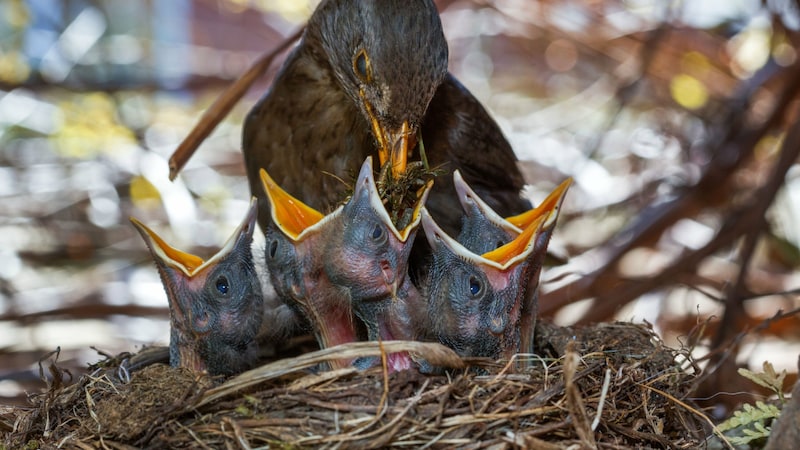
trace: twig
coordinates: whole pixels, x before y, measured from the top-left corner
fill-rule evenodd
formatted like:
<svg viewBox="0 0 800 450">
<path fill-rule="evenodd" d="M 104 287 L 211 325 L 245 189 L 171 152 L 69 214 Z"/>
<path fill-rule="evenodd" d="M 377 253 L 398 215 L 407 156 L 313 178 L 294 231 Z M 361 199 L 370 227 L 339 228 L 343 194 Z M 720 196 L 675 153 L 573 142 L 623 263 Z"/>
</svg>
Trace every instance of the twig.
<svg viewBox="0 0 800 450">
<path fill-rule="evenodd" d="M 257 60 L 245 73 L 231 84 L 214 102 L 205 112 L 198 122 L 173 153 L 169 160 L 169 180 L 174 180 L 180 171 L 188 161 L 199 146 L 225 117 L 251 86 L 269 67 L 276 56 L 281 53 L 300 37 L 304 31 L 304 27 L 285 40 L 277 47 Z"/>
<path fill-rule="evenodd" d="M 382 352 L 394 353 L 404 351 L 421 355 L 426 360 L 435 366 L 460 368 L 464 365 L 460 357 L 452 350 L 438 343 L 427 343 L 412 341 L 386 341 L 379 344 L 373 341 L 349 343 L 301 355 L 297 357 L 274 362 L 243 373 L 233 378 L 216 388 L 206 391 L 196 406 L 198 408 L 228 395 L 257 384 L 290 373 L 305 369 L 333 359 L 353 359 L 357 357 L 372 356 L 380 356 Z"/>
<path fill-rule="evenodd" d="M 595 431 L 600 422 L 605 401 L 609 388 L 611 371 L 607 367 L 605 374 L 600 397 L 597 408 L 595 417 L 591 425 L 591 430 Z"/>
<path fill-rule="evenodd" d="M 658 394 L 691 412 L 709 425 L 713 431 L 729 449 L 734 450 L 732 445 L 710 419 L 705 414 L 688 404 L 673 396 L 668 393 L 654 387 L 644 384 L 640 384 L 641 386 Z"/>
<path fill-rule="evenodd" d="M 573 427 L 582 444 L 588 448 L 597 448 L 597 443 L 590 425 L 580 389 L 576 383 L 576 374 L 581 357 L 575 349 L 575 342 L 572 341 L 567 344 L 567 350 L 564 356 L 564 376 L 566 405 L 572 419 Z"/>
<path fill-rule="evenodd" d="M 800 92 L 800 62 L 796 62 L 789 77 L 790 84 L 777 95 L 778 102 L 765 122 L 755 129 L 732 125 L 728 137 L 722 141 L 706 171 L 696 185 L 679 197 L 637 217 L 631 226 L 620 232 L 605 245 L 592 251 L 604 261 L 600 268 L 548 293 L 544 293 L 540 302 L 540 315 L 551 315 L 560 308 L 581 299 L 596 297 L 595 306 L 580 321 L 587 322 L 605 319 L 618 308 L 639 296 L 658 287 L 672 283 L 677 274 L 694 267 L 703 259 L 738 238 L 753 223 L 743 223 L 742 218 L 750 215 L 751 204 L 746 208 L 738 208 L 730 217 L 736 218 L 735 223 L 726 222 L 715 238 L 703 248 L 686 254 L 660 275 L 648 279 L 620 280 L 616 272 L 617 263 L 630 251 L 656 238 L 680 219 L 699 210 L 709 203 L 709 199 L 731 197 L 722 194 L 728 186 L 728 179 L 750 158 L 758 141 L 788 115 L 788 109 Z M 748 84 L 738 97 L 744 97 L 758 86 Z M 790 148 L 790 153 L 796 152 L 797 148 Z"/>
</svg>

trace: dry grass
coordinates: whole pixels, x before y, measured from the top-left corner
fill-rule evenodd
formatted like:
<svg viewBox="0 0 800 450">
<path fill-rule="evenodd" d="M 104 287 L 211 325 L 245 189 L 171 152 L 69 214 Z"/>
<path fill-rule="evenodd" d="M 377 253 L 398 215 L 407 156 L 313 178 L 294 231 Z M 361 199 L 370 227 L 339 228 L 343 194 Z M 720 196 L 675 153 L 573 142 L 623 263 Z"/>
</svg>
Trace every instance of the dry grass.
<svg viewBox="0 0 800 450">
<path fill-rule="evenodd" d="M 648 328 L 627 324 L 607 324 L 579 330 L 540 325 L 541 357 L 521 355 L 506 365 L 484 360 L 463 360 L 439 344 L 412 342 L 362 342 L 279 360 L 223 381 L 159 364 L 150 364 L 130 374 L 115 361 L 67 386 L 55 364 L 45 392 L 31 396 L 33 407 L 0 409 L 0 429 L 6 429 L 5 444 L 12 448 L 28 445 L 81 448 L 252 448 L 264 446 L 283 448 L 568 448 L 694 448 L 704 440 L 703 417 L 682 400 L 690 388 L 696 370 L 689 364 L 676 364 L 686 353 L 666 348 Z M 401 350 L 451 368 L 433 376 L 410 371 L 388 375 L 381 366 L 361 373 L 353 368 L 326 372 L 312 369 L 328 359 L 381 354 Z"/>
</svg>

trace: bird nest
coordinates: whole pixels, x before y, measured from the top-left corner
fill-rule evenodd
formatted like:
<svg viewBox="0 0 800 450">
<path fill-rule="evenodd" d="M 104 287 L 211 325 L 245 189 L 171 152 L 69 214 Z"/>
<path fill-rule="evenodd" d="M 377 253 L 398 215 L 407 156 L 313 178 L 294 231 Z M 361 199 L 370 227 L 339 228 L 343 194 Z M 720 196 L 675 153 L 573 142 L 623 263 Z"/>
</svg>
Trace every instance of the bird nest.
<svg viewBox="0 0 800 450">
<path fill-rule="evenodd" d="M 119 359 L 106 360 L 106 365 L 67 385 L 60 369 L 51 364 L 47 390 L 31 396 L 33 407 L 0 409 L 0 429 L 6 430 L 5 444 L 11 448 L 57 446 L 76 448 L 250 448 L 254 447 L 301 448 L 554 448 L 694 448 L 703 442 L 703 416 L 684 401 L 697 372 L 684 352 L 665 347 L 648 327 L 618 323 L 578 329 L 542 325 L 538 326 L 539 356 L 518 358 L 506 364 L 480 360 L 463 360 L 439 344 L 412 342 L 360 342 L 275 361 L 225 381 L 161 364 L 151 364 L 132 372 L 121 368 Z M 311 369 L 329 358 L 381 354 L 402 349 L 452 369 L 434 376 L 412 371 L 389 374 L 381 366 L 362 372 L 352 369 L 321 371 Z"/>
</svg>

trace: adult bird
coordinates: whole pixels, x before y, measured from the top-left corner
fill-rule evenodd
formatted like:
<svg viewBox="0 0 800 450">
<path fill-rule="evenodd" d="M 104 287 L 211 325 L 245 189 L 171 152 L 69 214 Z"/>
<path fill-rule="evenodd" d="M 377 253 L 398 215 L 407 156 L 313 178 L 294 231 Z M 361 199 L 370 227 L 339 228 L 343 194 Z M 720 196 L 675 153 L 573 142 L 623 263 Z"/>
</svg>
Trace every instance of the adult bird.
<svg viewBox="0 0 800 450">
<path fill-rule="evenodd" d="M 261 325 L 264 306 L 261 288 L 253 261 L 251 248 L 257 213 L 257 203 L 253 200 L 246 217 L 219 252 L 206 261 L 196 256 L 171 247 L 152 230 L 133 217 L 131 221 L 144 240 L 154 260 L 168 298 L 170 311 L 170 364 L 199 371 L 207 371 L 213 375 L 238 373 L 250 368 L 256 361 L 258 356 L 257 334 Z"/>
<path fill-rule="evenodd" d="M 282 187 L 317 210 L 330 210 L 344 197 L 343 192 L 366 157 L 378 153 L 381 165 L 390 164 L 394 174 L 404 171 L 407 156 L 415 149 L 421 136 L 430 166 L 450 171 L 460 169 L 466 180 L 495 210 L 504 215 L 526 210 L 531 206 L 518 195 L 524 182 L 512 150 L 496 123 L 478 101 L 447 71 L 448 49 L 438 12 L 432 0 L 323 0 L 312 15 L 300 42 L 284 63 L 268 92 L 252 109 L 245 120 L 242 145 L 251 192 L 260 199 L 259 224 L 265 228 L 269 215 L 258 172 L 264 167 Z M 455 193 L 450 175 L 437 178 L 426 207 L 449 233 L 457 233 L 461 212 L 453 200 Z"/>
</svg>

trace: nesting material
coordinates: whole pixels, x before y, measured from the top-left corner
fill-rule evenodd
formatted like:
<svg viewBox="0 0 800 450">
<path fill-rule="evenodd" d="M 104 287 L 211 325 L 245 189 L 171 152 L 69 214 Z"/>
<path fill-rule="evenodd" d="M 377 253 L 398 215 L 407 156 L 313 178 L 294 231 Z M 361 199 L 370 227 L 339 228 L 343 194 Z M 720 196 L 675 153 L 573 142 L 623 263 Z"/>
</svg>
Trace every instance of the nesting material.
<svg viewBox="0 0 800 450">
<path fill-rule="evenodd" d="M 690 365 L 676 363 L 685 353 L 665 347 L 648 327 L 617 322 L 577 330 L 542 324 L 537 328 L 540 356 L 519 356 L 507 365 L 483 360 L 463 360 L 439 344 L 412 342 L 360 342 L 279 360 L 227 380 L 217 379 L 156 363 L 131 373 L 119 368 L 120 360 L 113 360 L 69 385 L 55 365 L 46 391 L 31 396 L 32 407 L 0 409 L 0 427 L 5 433 L 4 443 L 12 449 L 34 442 L 41 447 L 56 445 L 79 448 L 253 448 L 268 445 L 272 448 L 545 448 L 695 448 L 703 442 L 702 419 L 685 401 L 695 375 Z M 408 371 L 388 375 L 380 366 L 363 372 L 350 368 L 320 373 L 309 369 L 332 357 L 366 356 L 402 350 L 452 368 L 437 376 Z"/>
</svg>

